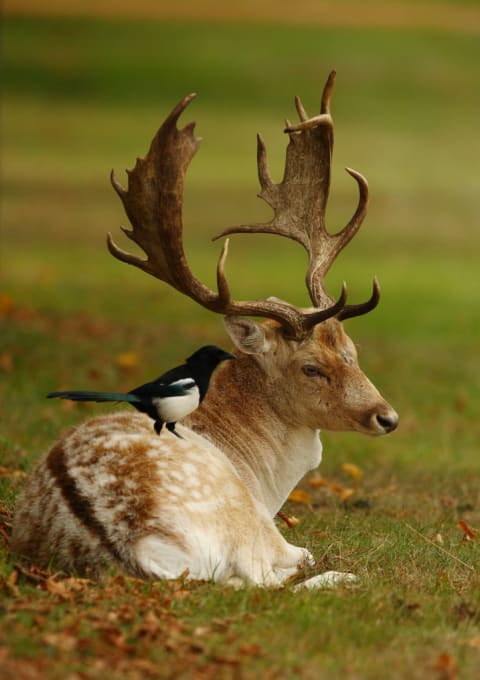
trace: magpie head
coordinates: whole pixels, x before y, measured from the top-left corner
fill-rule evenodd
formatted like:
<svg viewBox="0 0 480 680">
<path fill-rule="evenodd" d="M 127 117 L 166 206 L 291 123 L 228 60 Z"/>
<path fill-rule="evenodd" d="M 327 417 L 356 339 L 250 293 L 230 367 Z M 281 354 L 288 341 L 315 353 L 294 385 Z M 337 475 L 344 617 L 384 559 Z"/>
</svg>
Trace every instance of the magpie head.
<svg viewBox="0 0 480 680">
<path fill-rule="evenodd" d="M 197 350 L 189 357 L 186 360 L 187 365 L 191 368 L 211 373 L 220 363 L 227 360 L 236 359 L 236 356 L 214 345 L 207 345 L 209 346 L 204 346 Z"/>
</svg>

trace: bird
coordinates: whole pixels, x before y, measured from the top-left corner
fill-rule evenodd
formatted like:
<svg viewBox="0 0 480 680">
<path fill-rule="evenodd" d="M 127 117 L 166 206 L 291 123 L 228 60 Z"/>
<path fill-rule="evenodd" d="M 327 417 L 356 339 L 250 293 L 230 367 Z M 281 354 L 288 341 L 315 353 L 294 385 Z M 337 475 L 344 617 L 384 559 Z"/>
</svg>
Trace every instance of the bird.
<svg viewBox="0 0 480 680">
<path fill-rule="evenodd" d="M 223 361 L 236 359 L 236 356 L 216 346 L 208 345 L 200 348 L 185 360 L 185 363 L 169 370 L 156 379 L 124 393 L 70 390 L 50 392 L 46 398 L 59 398 L 84 402 L 126 402 L 154 420 L 154 430 L 159 436 L 165 423 L 168 430 L 178 437 L 183 438 L 175 429 L 176 422 L 196 410 L 207 394 L 211 376 L 216 367 Z"/>
</svg>

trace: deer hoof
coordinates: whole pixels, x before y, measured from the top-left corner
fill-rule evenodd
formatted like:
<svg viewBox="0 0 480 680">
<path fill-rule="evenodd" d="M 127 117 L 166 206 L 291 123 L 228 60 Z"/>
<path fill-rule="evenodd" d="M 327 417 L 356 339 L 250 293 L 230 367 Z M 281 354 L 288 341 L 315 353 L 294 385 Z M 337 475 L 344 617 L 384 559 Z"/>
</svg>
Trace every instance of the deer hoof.
<svg viewBox="0 0 480 680">
<path fill-rule="evenodd" d="M 305 589 L 312 589 L 333 588 L 346 585 L 352 585 L 358 581 L 357 577 L 352 573 L 332 571 L 329 571 L 310 578 L 303 582 L 296 585 L 293 589 L 296 592 Z"/>
<path fill-rule="evenodd" d="M 316 563 L 315 559 L 311 553 L 307 549 L 303 548 L 302 549 L 303 554 L 302 559 L 298 566 L 301 568 L 304 567 L 308 567 L 312 568 L 314 567 Z"/>
</svg>

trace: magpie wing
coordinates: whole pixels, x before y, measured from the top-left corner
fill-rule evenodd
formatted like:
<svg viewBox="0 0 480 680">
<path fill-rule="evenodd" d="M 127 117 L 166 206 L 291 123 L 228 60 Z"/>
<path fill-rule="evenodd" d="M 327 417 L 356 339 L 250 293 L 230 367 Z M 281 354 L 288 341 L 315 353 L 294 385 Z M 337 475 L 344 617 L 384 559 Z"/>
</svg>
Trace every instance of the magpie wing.
<svg viewBox="0 0 480 680">
<path fill-rule="evenodd" d="M 196 385 L 195 381 L 189 377 L 187 378 L 181 378 L 171 382 L 165 382 L 161 379 L 147 383 L 131 391 L 131 394 L 143 398 L 162 398 L 183 396 L 189 393 Z"/>
</svg>

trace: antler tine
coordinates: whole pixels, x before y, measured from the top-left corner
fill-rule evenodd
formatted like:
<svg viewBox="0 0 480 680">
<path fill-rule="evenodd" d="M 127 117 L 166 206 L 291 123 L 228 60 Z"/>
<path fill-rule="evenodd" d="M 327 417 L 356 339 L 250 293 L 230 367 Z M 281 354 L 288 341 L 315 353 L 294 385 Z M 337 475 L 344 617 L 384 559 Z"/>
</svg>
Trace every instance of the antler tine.
<svg viewBox="0 0 480 680">
<path fill-rule="evenodd" d="M 319 252 L 313 251 L 307 273 L 306 282 L 312 300 L 320 300 L 327 295 L 324 289 L 324 278 L 335 259 L 356 234 L 366 216 L 368 205 L 368 182 L 361 174 L 350 168 L 345 169 L 356 181 L 359 189 L 359 199 L 354 215 L 343 229 L 335 234 L 329 234 L 322 223 L 319 227 L 322 233 L 322 240 L 316 242 Z"/>
<path fill-rule="evenodd" d="M 374 309 L 379 303 L 381 291 L 377 277 L 375 275 L 373 282 L 373 288 L 371 297 L 367 302 L 359 304 L 345 305 L 337 316 L 340 321 L 366 314 Z"/>
<path fill-rule="evenodd" d="M 273 181 L 270 173 L 267 156 L 266 146 L 262 136 L 259 132 L 257 135 L 257 164 L 259 181 L 263 191 L 266 191 L 273 186 Z M 213 240 L 220 237 L 217 235 Z"/>
<path fill-rule="evenodd" d="M 329 75 L 326 82 L 322 95 L 321 106 L 321 114 L 330 114 L 330 102 L 333 91 L 336 75 L 336 71 L 332 70 Z"/>
</svg>

